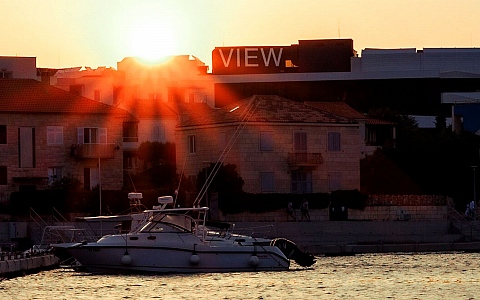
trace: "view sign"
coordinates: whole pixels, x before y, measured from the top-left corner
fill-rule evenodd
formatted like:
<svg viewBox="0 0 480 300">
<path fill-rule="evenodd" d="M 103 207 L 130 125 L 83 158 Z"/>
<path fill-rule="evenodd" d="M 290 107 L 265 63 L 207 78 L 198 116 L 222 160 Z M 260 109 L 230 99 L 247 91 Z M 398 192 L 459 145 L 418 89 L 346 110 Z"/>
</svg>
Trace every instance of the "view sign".
<svg viewBox="0 0 480 300">
<path fill-rule="evenodd" d="M 261 73 L 271 73 L 282 72 L 285 68 L 284 47 L 218 47 L 213 50 L 212 57 L 213 74 L 238 74 Z"/>
</svg>

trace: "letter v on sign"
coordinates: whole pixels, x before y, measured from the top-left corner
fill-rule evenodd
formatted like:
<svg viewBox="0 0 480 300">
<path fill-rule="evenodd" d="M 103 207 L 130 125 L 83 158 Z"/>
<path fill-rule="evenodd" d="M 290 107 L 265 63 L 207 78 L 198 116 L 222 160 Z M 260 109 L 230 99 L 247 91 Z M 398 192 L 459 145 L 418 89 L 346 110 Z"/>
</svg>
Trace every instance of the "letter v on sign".
<svg viewBox="0 0 480 300">
<path fill-rule="evenodd" d="M 219 49 L 219 52 L 223 62 L 224 66 L 224 67 L 228 67 L 232 57 L 234 49 L 232 48 L 229 53 L 227 60 L 225 60 L 225 57 L 223 52 L 222 49 Z"/>
</svg>

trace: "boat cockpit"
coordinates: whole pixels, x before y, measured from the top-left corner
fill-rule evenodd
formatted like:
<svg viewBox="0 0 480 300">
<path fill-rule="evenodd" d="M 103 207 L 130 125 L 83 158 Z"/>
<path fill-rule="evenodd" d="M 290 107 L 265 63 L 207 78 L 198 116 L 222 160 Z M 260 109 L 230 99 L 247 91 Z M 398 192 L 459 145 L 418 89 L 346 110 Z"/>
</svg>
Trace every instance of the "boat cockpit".
<svg viewBox="0 0 480 300">
<path fill-rule="evenodd" d="M 173 232 L 177 233 L 181 232 L 192 233 L 195 231 L 196 225 L 197 222 L 191 216 L 183 214 L 167 213 L 169 214 L 159 214 L 152 216 L 148 223 L 139 230 L 139 232 L 144 233 L 173 233 Z"/>
</svg>

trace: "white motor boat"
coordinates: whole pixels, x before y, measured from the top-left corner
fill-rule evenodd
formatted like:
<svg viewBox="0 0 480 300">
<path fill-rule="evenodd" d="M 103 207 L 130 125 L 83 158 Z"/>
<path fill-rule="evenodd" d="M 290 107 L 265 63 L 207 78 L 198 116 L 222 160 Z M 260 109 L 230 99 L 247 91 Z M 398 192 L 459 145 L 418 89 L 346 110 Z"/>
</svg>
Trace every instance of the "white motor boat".
<svg viewBox="0 0 480 300">
<path fill-rule="evenodd" d="M 163 209 L 144 211 L 151 216 L 147 222 L 127 233 L 121 233 L 104 236 L 95 242 L 54 244 L 53 247 L 67 250 L 89 273 L 181 273 L 214 272 L 269 271 L 277 271 L 288 270 L 290 263 L 290 259 L 294 259 L 302 266 L 311 266 L 315 261 L 312 255 L 301 252 L 295 244 L 285 239 L 261 239 L 248 236 L 229 233 L 228 230 L 214 230 L 206 225 L 206 219 L 207 207 L 183 208 Z"/>
</svg>

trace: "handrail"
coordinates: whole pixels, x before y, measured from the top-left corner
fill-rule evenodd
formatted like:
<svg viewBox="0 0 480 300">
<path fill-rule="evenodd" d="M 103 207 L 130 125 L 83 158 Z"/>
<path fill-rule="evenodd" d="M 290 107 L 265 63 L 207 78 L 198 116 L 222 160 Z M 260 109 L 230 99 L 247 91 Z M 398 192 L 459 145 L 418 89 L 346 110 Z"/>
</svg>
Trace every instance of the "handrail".
<svg viewBox="0 0 480 300">
<path fill-rule="evenodd" d="M 448 206 L 447 208 L 449 213 L 448 212 L 448 216 L 453 218 L 456 222 L 460 224 L 460 227 L 459 229 L 463 235 L 464 233 L 464 225 L 469 232 L 470 238 L 471 239 L 478 236 L 479 238 L 480 236 L 480 229 L 477 222 L 466 219 L 462 214 L 452 207 Z"/>
</svg>

